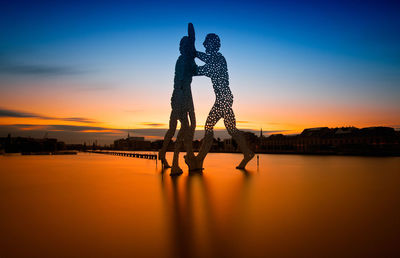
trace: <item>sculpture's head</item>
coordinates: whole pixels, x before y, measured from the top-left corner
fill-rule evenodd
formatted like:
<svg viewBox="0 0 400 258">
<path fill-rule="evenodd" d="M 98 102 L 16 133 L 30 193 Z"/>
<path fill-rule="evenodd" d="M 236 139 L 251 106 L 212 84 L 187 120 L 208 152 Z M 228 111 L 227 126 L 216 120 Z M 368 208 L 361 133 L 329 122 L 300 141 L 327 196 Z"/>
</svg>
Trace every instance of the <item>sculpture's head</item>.
<svg viewBox="0 0 400 258">
<path fill-rule="evenodd" d="M 206 37 L 203 43 L 203 45 L 205 48 L 206 49 L 206 53 L 215 53 L 219 51 L 221 45 L 219 36 L 213 33 L 209 33 Z"/>
<path fill-rule="evenodd" d="M 192 42 L 189 38 L 188 36 L 183 36 L 181 40 L 179 49 L 181 54 L 184 55 L 190 56 L 194 57 L 195 55 L 194 43 L 193 45 Z"/>
</svg>

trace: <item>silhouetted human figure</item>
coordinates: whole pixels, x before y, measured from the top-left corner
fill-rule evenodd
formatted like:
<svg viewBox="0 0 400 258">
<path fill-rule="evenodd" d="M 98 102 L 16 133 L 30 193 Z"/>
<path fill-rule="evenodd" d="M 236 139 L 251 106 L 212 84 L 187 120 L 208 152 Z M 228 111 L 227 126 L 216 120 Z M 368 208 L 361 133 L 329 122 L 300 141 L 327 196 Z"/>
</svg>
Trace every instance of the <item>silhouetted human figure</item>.
<svg viewBox="0 0 400 258">
<path fill-rule="evenodd" d="M 183 37 L 180 42 L 180 51 L 181 55 L 179 56 L 175 67 L 174 88 L 171 100 L 171 105 L 172 109 L 169 124 L 169 128 L 165 136 L 162 148 L 159 152 L 159 158 L 165 168 L 170 167 L 165 157 L 165 154 L 170 141 L 175 133 L 178 119 L 181 123 L 181 127 L 176 140 L 172 166 L 171 171 L 171 175 L 177 175 L 182 174 L 182 170 L 179 166 L 179 152 L 182 144 L 184 144 L 188 157 L 193 158 L 194 156 L 192 146 L 192 142 L 196 125 L 195 115 L 191 89 L 192 76 L 196 73 L 197 67 L 194 61 L 196 51 L 194 46 L 195 34 L 193 25 L 189 22 L 188 29 L 188 36 Z"/>
<path fill-rule="evenodd" d="M 240 164 L 236 167 L 239 169 L 244 169 L 246 165 L 254 156 L 254 154 L 248 147 L 242 132 L 236 128 L 236 122 L 233 110 L 232 111 L 233 96 L 229 87 L 229 78 L 226 60 L 222 54 L 218 52 L 220 47 L 220 39 L 216 34 L 212 33 L 207 35 L 203 44 L 206 50 L 206 53 L 196 51 L 196 57 L 206 64 L 198 67 L 197 75 L 204 75 L 211 78 L 216 98 L 215 102 L 207 118 L 205 126 L 205 134 L 197 157 L 191 158 L 188 156 L 185 158 L 190 170 L 202 170 L 203 162 L 212 145 L 213 139 L 213 129 L 216 123 L 223 117 L 225 126 L 228 132 L 238 144 L 240 149 L 243 153 L 244 157 Z"/>
</svg>

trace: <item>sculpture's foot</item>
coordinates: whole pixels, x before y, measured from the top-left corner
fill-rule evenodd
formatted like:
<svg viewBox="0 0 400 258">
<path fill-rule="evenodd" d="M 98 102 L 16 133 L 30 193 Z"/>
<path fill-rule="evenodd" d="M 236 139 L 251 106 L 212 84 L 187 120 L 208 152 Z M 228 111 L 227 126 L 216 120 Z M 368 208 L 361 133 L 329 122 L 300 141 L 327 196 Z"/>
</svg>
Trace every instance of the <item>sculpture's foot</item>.
<svg viewBox="0 0 400 258">
<path fill-rule="evenodd" d="M 245 169 L 245 167 L 247 164 L 255 155 L 253 152 L 248 152 L 250 153 L 244 154 L 244 157 L 240 164 L 235 168 L 239 169 Z"/>
<path fill-rule="evenodd" d="M 163 167 L 166 168 L 171 168 L 171 167 L 168 163 L 166 159 L 165 158 L 161 160 L 162 164 Z"/>
<path fill-rule="evenodd" d="M 163 167 L 164 168 L 171 168 L 171 167 L 168 163 L 165 157 L 165 155 L 159 154 L 158 157 L 159 161 L 160 159 Z"/>
<path fill-rule="evenodd" d="M 190 173 L 191 172 L 202 172 L 203 168 L 203 160 L 200 160 L 198 157 L 194 156 L 190 158 L 186 155 L 184 156 L 185 162 L 188 165 Z"/>
<path fill-rule="evenodd" d="M 182 174 L 183 173 L 182 169 L 178 166 L 173 166 L 175 167 L 172 167 L 170 174 L 170 176 L 178 176 Z"/>
</svg>

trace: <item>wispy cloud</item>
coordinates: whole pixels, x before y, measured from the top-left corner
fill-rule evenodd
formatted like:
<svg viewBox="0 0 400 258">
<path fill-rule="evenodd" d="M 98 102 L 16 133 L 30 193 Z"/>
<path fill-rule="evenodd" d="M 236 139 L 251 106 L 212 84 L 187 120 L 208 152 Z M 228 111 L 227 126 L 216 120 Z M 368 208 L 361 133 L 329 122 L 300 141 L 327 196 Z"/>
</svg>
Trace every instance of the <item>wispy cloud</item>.
<svg viewBox="0 0 400 258">
<path fill-rule="evenodd" d="M 26 112 L 13 110 L 6 109 L 0 108 L 0 118 L 3 117 L 25 118 L 35 118 L 47 120 L 51 120 L 70 121 L 86 123 L 95 123 L 97 122 L 93 120 L 88 118 L 76 117 L 59 118 L 55 117 L 45 116 L 33 113 Z"/>
<path fill-rule="evenodd" d="M 148 122 L 144 122 L 139 124 L 142 125 L 152 127 L 156 127 L 165 126 L 168 124 L 160 123 L 154 123 Z"/>
<path fill-rule="evenodd" d="M 49 125 L 50 130 L 51 129 L 67 131 L 108 131 L 111 129 L 103 127 L 87 126 L 66 125 Z"/>
<path fill-rule="evenodd" d="M 39 116 L 31 113 L 22 112 L 13 110 L 4 109 L 0 109 L 0 117 L 11 117 L 24 118 L 37 117 Z"/>
<path fill-rule="evenodd" d="M 9 125 L 0 125 L 0 127 L 13 127 L 14 129 L 21 130 L 36 130 L 55 131 L 76 132 L 84 132 L 115 133 L 125 133 L 125 129 L 116 129 L 103 127 L 93 126 L 89 126 L 67 125 L 48 125 L 28 124 L 13 124 Z"/>
<path fill-rule="evenodd" d="M 86 73 L 88 72 L 75 67 L 67 66 L 62 66 L 54 65 L 54 66 L 38 64 L 21 64 L 9 62 L 3 60 L 0 64 L 0 74 L 23 75 L 33 75 L 44 76 L 44 75 L 48 76 L 69 75 L 76 75 Z"/>
<path fill-rule="evenodd" d="M 61 118 L 61 120 L 66 121 L 72 121 L 86 123 L 93 123 L 97 122 L 91 119 L 78 117 L 71 117 L 69 118 Z"/>
<path fill-rule="evenodd" d="M 20 124 L 16 125 L 0 125 L 0 137 L 3 137 L 10 133 L 13 137 L 17 136 L 26 137 L 41 138 L 45 136 L 52 138 L 56 138 L 61 141 L 68 143 L 81 143 L 85 142 L 90 144 L 90 142 L 97 141 L 101 144 L 108 144 L 112 143 L 116 139 L 126 137 L 126 133 L 121 131 L 111 131 L 106 128 L 103 130 L 92 130 L 92 127 L 87 128 L 83 127 L 65 127 L 57 125 L 39 125 Z M 94 129 L 100 129 L 99 127 Z"/>
</svg>

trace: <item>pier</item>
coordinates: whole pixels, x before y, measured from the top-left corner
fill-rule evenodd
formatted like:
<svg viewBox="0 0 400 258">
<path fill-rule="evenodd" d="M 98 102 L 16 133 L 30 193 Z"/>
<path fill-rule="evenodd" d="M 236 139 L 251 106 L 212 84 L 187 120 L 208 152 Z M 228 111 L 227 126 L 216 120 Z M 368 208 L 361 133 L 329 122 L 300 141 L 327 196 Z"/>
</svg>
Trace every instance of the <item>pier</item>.
<svg viewBox="0 0 400 258">
<path fill-rule="evenodd" d="M 105 154 L 117 156 L 131 157 L 135 158 L 152 159 L 157 160 L 157 155 L 155 154 L 136 153 L 126 152 L 107 151 L 99 151 L 89 150 L 85 152 L 100 154 Z"/>
</svg>

